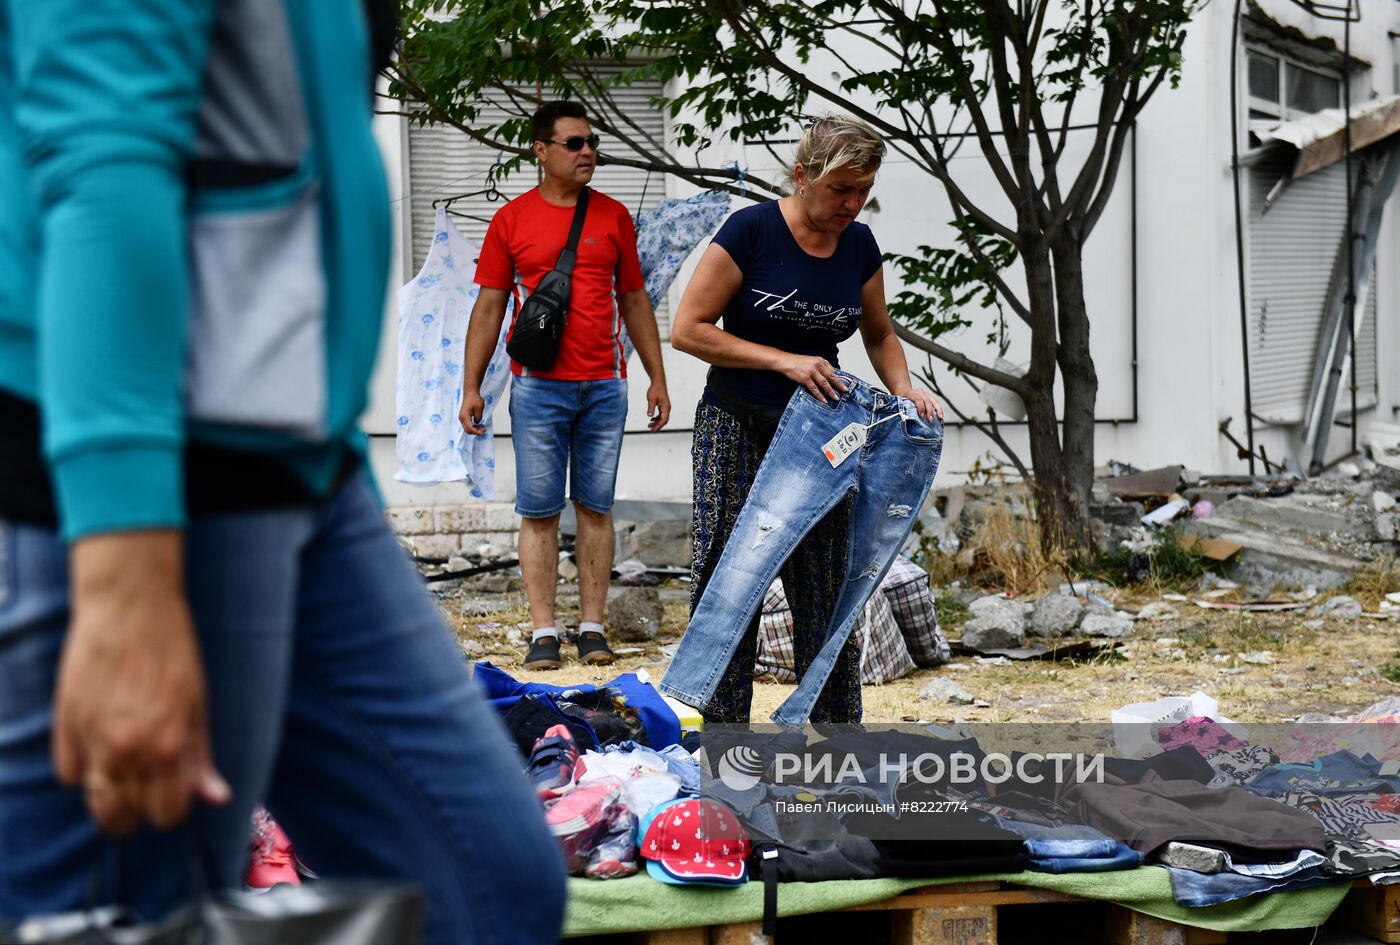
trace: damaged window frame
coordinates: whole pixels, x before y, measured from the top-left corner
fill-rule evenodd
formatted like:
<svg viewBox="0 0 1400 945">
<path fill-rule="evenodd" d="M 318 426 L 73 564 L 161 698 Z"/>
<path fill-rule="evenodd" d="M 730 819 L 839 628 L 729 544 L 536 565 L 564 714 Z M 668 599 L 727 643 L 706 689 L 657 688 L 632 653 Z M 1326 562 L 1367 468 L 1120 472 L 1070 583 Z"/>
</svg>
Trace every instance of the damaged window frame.
<svg viewBox="0 0 1400 945">
<path fill-rule="evenodd" d="M 1322 108 L 1341 108 L 1342 84 L 1345 80 L 1342 71 L 1306 61 L 1276 46 L 1259 42 L 1249 42 L 1244 47 L 1242 86 L 1245 100 L 1244 114 L 1246 145 L 1253 148 L 1262 144 L 1254 132 L 1257 127 L 1272 127 L 1283 121 L 1292 120 L 1316 113 L 1319 109 L 1305 110 L 1289 106 L 1290 82 L 1297 72 L 1308 73 L 1311 77 L 1327 80 L 1333 84 L 1334 102 Z M 1277 96 L 1273 99 L 1255 95 L 1251 75 L 1256 64 L 1264 60 L 1272 60 Z"/>
</svg>

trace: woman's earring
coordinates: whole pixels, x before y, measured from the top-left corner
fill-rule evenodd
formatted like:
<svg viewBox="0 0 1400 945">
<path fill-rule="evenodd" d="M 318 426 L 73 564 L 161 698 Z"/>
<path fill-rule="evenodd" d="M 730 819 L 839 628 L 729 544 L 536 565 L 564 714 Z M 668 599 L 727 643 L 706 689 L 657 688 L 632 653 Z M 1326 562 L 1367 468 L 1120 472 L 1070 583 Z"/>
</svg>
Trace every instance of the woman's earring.
<svg viewBox="0 0 1400 945">
<path fill-rule="evenodd" d="M 806 190 L 805 186 L 804 188 L 800 188 L 798 194 L 800 198 L 805 198 Z"/>
</svg>

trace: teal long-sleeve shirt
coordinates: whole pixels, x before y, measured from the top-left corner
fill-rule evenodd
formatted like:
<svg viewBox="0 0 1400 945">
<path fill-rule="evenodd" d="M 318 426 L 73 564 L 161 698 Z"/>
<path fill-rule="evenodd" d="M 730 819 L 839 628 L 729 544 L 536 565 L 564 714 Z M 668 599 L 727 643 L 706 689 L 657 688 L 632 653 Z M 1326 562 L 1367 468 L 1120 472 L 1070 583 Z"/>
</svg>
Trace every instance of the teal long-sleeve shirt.
<svg viewBox="0 0 1400 945">
<path fill-rule="evenodd" d="M 182 454 L 189 438 L 275 455 L 316 490 L 328 486 L 344 446 L 354 444 L 379 335 L 388 253 L 388 212 L 382 167 L 370 128 L 370 64 L 361 6 L 288 0 L 0 0 L 0 387 L 40 407 L 44 445 L 65 537 L 184 524 Z M 284 88 L 256 88 L 275 68 L 239 75 L 237 34 L 260 22 L 282 28 L 287 44 L 273 53 L 295 59 Z M 286 178 L 243 187 L 191 182 L 199 161 L 257 164 L 260 149 L 296 155 Z M 212 377 L 227 403 L 257 402 L 256 392 L 290 390 L 303 418 L 299 428 L 203 407 L 195 392 Z M 296 231 L 303 255 L 258 253 L 258 237 L 273 219 L 292 218 L 299 200 L 309 222 Z M 264 321 L 262 334 L 232 322 L 246 294 Z M 237 388 L 243 376 L 225 366 L 245 359 L 249 389 Z M 232 350 L 246 335 L 264 346 L 241 354 Z M 305 353 L 302 370 L 278 352 L 294 348 Z M 210 329 L 208 308 L 223 308 L 224 327 Z M 267 36 L 245 37 L 252 49 L 267 47 Z M 264 120 L 263 106 L 295 121 Z M 231 258 L 218 279 L 205 270 Z M 276 291 L 250 292 L 271 280 Z M 217 239 L 237 233 L 226 249 Z"/>
</svg>

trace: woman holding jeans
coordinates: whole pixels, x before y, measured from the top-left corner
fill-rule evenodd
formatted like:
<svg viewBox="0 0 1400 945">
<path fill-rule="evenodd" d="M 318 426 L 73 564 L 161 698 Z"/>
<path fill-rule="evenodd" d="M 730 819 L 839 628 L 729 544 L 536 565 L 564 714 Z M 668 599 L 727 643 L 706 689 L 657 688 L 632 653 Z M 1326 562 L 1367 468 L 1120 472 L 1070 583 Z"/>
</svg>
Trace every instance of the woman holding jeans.
<svg viewBox="0 0 1400 945">
<path fill-rule="evenodd" d="M 739 210 L 721 228 L 702 257 L 680 303 L 672 326 L 672 345 L 713 365 L 695 417 L 692 451 L 694 480 L 692 613 L 712 575 L 790 396 L 800 386 L 823 402 L 846 390 L 839 376 L 838 344 L 858 331 L 876 372 L 890 393 L 912 400 L 925 421 L 943 412 L 930 393 L 913 388 L 905 357 L 886 307 L 881 253 L 868 226 L 854 221 L 870 195 L 886 146 L 869 124 L 848 116 L 827 116 L 805 130 L 790 171 L 794 194 Z M 799 679 L 815 657 L 845 580 L 850 504 L 844 501 L 810 531 L 790 555 L 781 572 L 794 620 L 794 663 Z M 712 723 L 748 722 L 759 617 L 755 615 L 703 716 Z M 856 722 L 861 716 L 858 644 L 854 637 L 847 643 L 810 718 L 814 722 Z"/>
</svg>

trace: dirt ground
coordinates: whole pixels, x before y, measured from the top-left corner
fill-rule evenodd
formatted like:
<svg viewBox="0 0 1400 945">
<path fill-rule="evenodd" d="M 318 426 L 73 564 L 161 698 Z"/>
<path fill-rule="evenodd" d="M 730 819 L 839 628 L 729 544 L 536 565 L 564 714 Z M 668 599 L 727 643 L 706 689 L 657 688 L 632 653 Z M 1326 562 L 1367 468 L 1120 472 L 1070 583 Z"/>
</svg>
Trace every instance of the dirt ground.
<svg viewBox="0 0 1400 945">
<path fill-rule="evenodd" d="M 1202 609 L 1190 602 L 1174 602 L 1175 618 L 1138 622 L 1117 653 L 1082 661 L 1026 661 L 994 666 L 965 655 L 942 667 L 919 670 L 893 682 L 863 688 L 865 722 L 925 721 L 930 722 L 1107 721 L 1111 710 L 1124 704 L 1201 691 L 1218 698 L 1222 714 L 1241 722 L 1283 722 L 1307 713 L 1349 715 L 1399 690 L 1400 622 L 1352 616 L 1316 616 L 1307 611 L 1255 614 Z M 669 662 L 661 648 L 680 639 L 688 613 L 680 585 L 668 591 L 664 622 L 657 639 L 642 645 L 611 641 L 620 658 L 613 666 L 597 668 L 577 663 L 572 645 L 564 645 L 565 666 L 555 672 L 524 672 L 521 663 L 531 626 L 521 593 L 498 595 L 499 609 L 491 610 L 478 599 L 464 609 L 464 592 L 445 592 L 439 603 L 472 659 L 487 659 L 521 679 L 559 684 L 604 682 L 621 672 L 644 670 L 658 680 Z M 957 706 L 918 699 L 920 690 L 938 676 L 953 679 L 988 707 Z M 787 684 L 756 682 L 752 719 L 764 722 L 795 687 Z M 1117 607 L 1130 612 L 1156 598 L 1120 591 L 1108 595 Z M 577 625 L 577 613 L 564 600 L 560 609 L 560 624 Z M 962 627 L 945 624 L 947 636 L 956 640 Z"/>
</svg>

